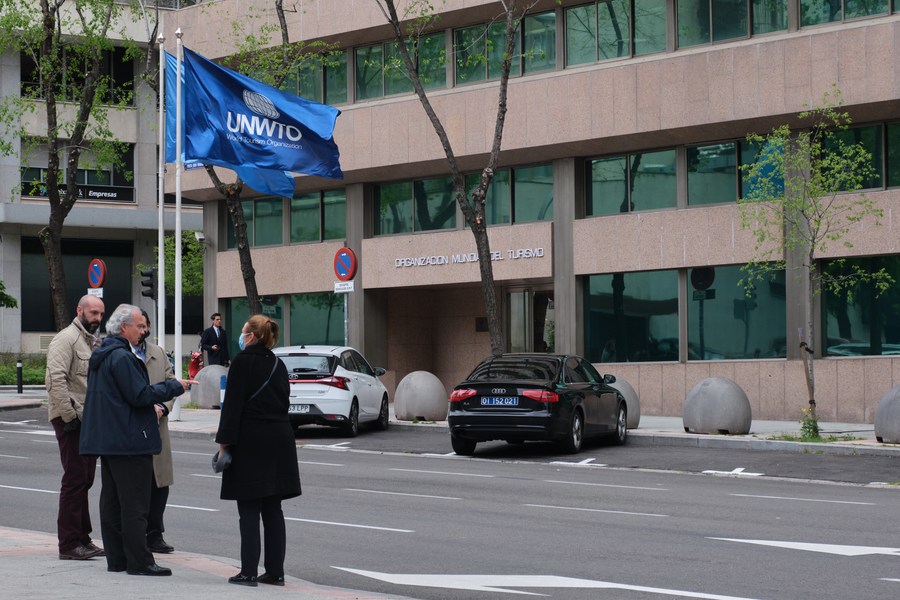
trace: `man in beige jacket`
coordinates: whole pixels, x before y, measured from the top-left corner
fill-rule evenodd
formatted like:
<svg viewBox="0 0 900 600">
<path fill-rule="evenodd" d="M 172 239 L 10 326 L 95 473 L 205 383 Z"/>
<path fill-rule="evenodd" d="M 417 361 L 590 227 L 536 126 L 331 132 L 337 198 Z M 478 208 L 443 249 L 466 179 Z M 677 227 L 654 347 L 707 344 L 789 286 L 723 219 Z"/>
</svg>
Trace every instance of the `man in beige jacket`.
<svg viewBox="0 0 900 600">
<path fill-rule="evenodd" d="M 163 539 L 164 526 L 163 517 L 169 494 L 169 488 L 174 482 L 174 474 L 168 425 L 168 414 L 174 406 L 174 399 L 158 407 L 157 414 L 161 414 L 159 421 L 159 428 L 162 445 L 161 453 L 153 456 L 153 468 L 154 474 L 151 489 L 150 509 L 148 514 L 146 535 L 148 549 L 155 553 L 171 553 L 175 549 Z M 148 341 L 150 329 L 150 319 L 148 313 L 142 309 L 143 316 L 146 321 L 145 333 L 135 352 L 146 364 L 150 385 L 170 379 L 175 379 L 174 369 L 162 348 Z"/>
<path fill-rule="evenodd" d="M 60 451 L 60 457 L 63 469 L 57 522 L 59 559 L 84 560 L 103 555 L 104 551 L 93 543 L 90 536 L 92 529 L 89 508 L 88 493 L 93 483 L 96 469 L 96 457 L 84 457 L 79 454 L 80 428 L 87 386 L 88 362 L 93 351 L 99 344 L 98 330 L 105 310 L 102 300 L 94 296 L 86 295 L 79 300 L 74 321 L 54 337 L 48 348 L 45 381 L 48 397 L 48 417 L 53 426 Z"/>
</svg>

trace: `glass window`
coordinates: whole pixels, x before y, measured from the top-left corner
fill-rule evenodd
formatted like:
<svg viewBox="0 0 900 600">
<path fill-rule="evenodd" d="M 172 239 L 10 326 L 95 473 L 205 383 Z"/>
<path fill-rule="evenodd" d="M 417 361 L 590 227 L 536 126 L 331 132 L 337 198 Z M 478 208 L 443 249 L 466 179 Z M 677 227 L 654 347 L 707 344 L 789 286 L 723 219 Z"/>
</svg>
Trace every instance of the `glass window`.
<svg viewBox="0 0 900 600">
<path fill-rule="evenodd" d="M 687 148 L 688 176 L 688 205 L 699 205 L 730 202 L 736 202 L 737 192 L 736 144 L 731 142 L 706 146 Z"/>
<path fill-rule="evenodd" d="M 413 198 L 411 181 L 376 186 L 374 202 L 376 216 L 375 227 L 375 235 L 408 233 L 413 231 Z"/>
<path fill-rule="evenodd" d="M 254 246 L 278 245 L 283 243 L 283 202 L 281 198 L 262 198 L 254 201 L 255 241 Z"/>
<path fill-rule="evenodd" d="M 758 282 L 749 295 L 738 282 L 746 277 L 740 266 L 720 266 L 712 269 L 714 275 L 713 284 L 704 290 L 697 290 L 689 285 L 688 294 L 688 360 L 712 360 L 766 358 L 782 358 L 786 356 L 786 300 L 784 271 L 779 271 L 773 278 Z"/>
<path fill-rule="evenodd" d="M 841 0 L 800 0 L 801 25 L 804 26 L 820 24 L 838 21 L 842 20 L 842 4 Z"/>
<path fill-rule="evenodd" d="M 631 56 L 631 37 L 630 8 L 628 0 L 608 0 L 599 2 L 597 6 L 598 12 L 599 59 L 604 60 Z M 665 45 L 665 34 L 663 30 L 663 50 Z"/>
<path fill-rule="evenodd" d="M 455 30 L 454 50 L 456 65 L 456 83 L 469 83 L 482 81 L 487 77 L 484 65 L 485 29 L 484 25 Z"/>
<path fill-rule="evenodd" d="M 510 170 L 497 170 L 493 176 L 485 197 L 485 218 L 488 225 L 507 224 L 511 223 L 511 201 Z M 471 199 L 471 193 L 480 181 L 481 173 L 466 175 L 466 184 Z"/>
<path fill-rule="evenodd" d="M 524 72 L 530 73 L 556 69 L 556 12 L 547 12 L 541 14 L 524 17 Z"/>
<path fill-rule="evenodd" d="M 871 156 L 870 167 L 870 176 L 865 178 L 856 185 L 856 181 L 848 182 L 841 188 L 846 190 L 859 189 L 869 189 L 883 186 L 882 153 L 882 125 L 872 125 L 870 126 L 853 127 L 843 131 L 835 132 L 828 145 L 834 147 L 841 145 L 845 147 L 860 146 Z"/>
<path fill-rule="evenodd" d="M 552 220 L 553 216 L 553 168 L 551 164 L 532 167 L 515 169 L 513 173 L 514 177 L 514 221 L 520 223 L 533 221 Z"/>
<path fill-rule="evenodd" d="M 380 97 L 384 95 L 383 80 L 383 74 L 384 66 L 382 45 L 363 47 L 355 49 L 356 61 L 355 68 L 356 96 L 357 100 L 363 100 Z"/>
<path fill-rule="evenodd" d="M 597 6 L 592 4 L 565 9 L 566 25 L 566 65 L 573 65 L 591 63 L 597 60 Z"/>
<path fill-rule="evenodd" d="M 896 308 L 900 302 L 900 288 L 895 284 L 879 296 L 871 283 L 863 283 L 838 293 L 826 289 L 822 294 L 822 309 L 824 325 L 825 354 L 833 356 L 884 355 L 900 355 L 900 312 Z M 883 269 L 896 280 L 900 282 L 900 256 L 882 256 L 827 262 L 823 264 L 823 270 L 837 277 L 843 272 L 852 273 L 857 268 L 870 273 L 878 272 Z"/>
<path fill-rule="evenodd" d="M 501 77 L 502 65 L 506 49 L 506 22 L 494 22 L 487 27 L 487 47 L 486 51 L 487 63 L 487 79 L 495 79 Z M 510 70 L 510 77 L 519 75 L 521 71 L 521 57 L 522 49 L 519 31 L 513 33 L 515 40 Z"/>
<path fill-rule="evenodd" d="M 285 88 L 289 90 L 297 89 L 297 96 L 317 102 L 322 102 L 323 94 L 323 67 L 319 60 L 312 58 L 300 65 L 297 72 L 295 81 L 296 87 L 292 84 L 285 82 Z"/>
<path fill-rule="evenodd" d="M 677 0 L 677 23 L 678 47 L 682 48 L 710 43 L 710 0 Z"/>
<path fill-rule="evenodd" d="M 348 103 L 348 98 L 347 73 L 348 69 L 347 65 L 348 55 L 347 51 L 339 51 L 330 54 L 328 59 L 324 67 L 324 103 L 330 105 Z"/>
<path fill-rule="evenodd" d="M 739 38 L 748 37 L 748 16 L 746 0 L 711 0 L 712 10 L 713 41 L 721 41 Z"/>
<path fill-rule="evenodd" d="M 634 0 L 634 55 L 641 55 L 666 51 L 666 23 L 667 15 L 666 0 Z"/>
<path fill-rule="evenodd" d="M 446 37 L 444 32 L 439 32 L 434 34 L 423 36 L 419 40 L 417 56 L 419 77 L 425 89 L 446 88 Z"/>
<path fill-rule="evenodd" d="M 586 277 L 584 310 L 585 316 L 585 358 L 592 362 L 619 362 L 678 361 L 678 273 L 674 270 L 596 275 Z"/>
<path fill-rule="evenodd" d="M 456 228 L 456 204 L 454 195 L 453 182 L 451 178 L 435 178 L 437 179 L 422 180 L 414 182 L 415 216 L 415 225 L 416 231 L 424 231 Z"/>
<path fill-rule="evenodd" d="M 232 332 L 229 336 L 229 353 L 233 358 L 240 350 L 237 344 L 238 333 L 251 315 L 249 311 L 249 304 L 246 297 L 237 297 L 233 298 L 223 299 L 225 306 L 223 317 L 227 330 Z M 260 313 L 272 319 L 277 322 L 282 333 L 276 347 L 282 347 L 290 343 L 284 334 L 284 296 L 276 295 L 260 297 Z"/>
<path fill-rule="evenodd" d="M 297 196 L 291 200 L 291 243 L 316 242 L 320 241 L 320 202 L 319 193 Z"/>
<path fill-rule="evenodd" d="M 344 294 L 323 293 L 295 294 L 290 296 L 291 323 L 290 334 L 290 345 L 296 345 L 306 344 L 311 345 L 319 344 L 332 345 L 344 345 Z"/>
<path fill-rule="evenodd" d="M 900 186 L 900 123 L 892 123 L 887 125 L 887 185 L 892 187 L 896 186 Z"/>
<path fill-rule="evenodd" d="M 887 14 L 889 11 L 889 5 L 888 0 L 845 0 L 844 7 L 844 15 L 845 19 L 851 19 L 872 16 L 882 14 Z"/>
<path fill-rule="evenodd" d="M 752 34 L 762 34 L 777 31 L 782 31 L 787 29 L 787 17 L 788 13 L 787 0 L 752 0 L 751 5 L 753 29 Z"/>
<path fill-rule="evenodd" d="M 676 207 L 675 150 L 662 151 L 608 158 L 592 161 L 587 214 L 592 215 L 606 215 L 624 212 Z"/>
<path fill-rule="evenodd" d="M 408 93 L 413 91 L 413 86 L 408 74 L 406 65 L 403 61 L 399 46 L 396 42 L 385 45 L 384 84 L 384 91 L 385 95 L 391 95 L 403 93 Z M 415 56 L 408 44 L 407 49 L 411 56 L 412 60 L 415 60 Z"/>
<path fill-rule="evenodd" d="M 323 237 L 324 240 L 340 240 L 346 238 L 346 215 L 347 211 L 346 202 L 346 192 L 343 190 L 333 190 L 324 192 L 322 201 L 323 205 L 323 220 L 324 224 Z"/>
</svg>

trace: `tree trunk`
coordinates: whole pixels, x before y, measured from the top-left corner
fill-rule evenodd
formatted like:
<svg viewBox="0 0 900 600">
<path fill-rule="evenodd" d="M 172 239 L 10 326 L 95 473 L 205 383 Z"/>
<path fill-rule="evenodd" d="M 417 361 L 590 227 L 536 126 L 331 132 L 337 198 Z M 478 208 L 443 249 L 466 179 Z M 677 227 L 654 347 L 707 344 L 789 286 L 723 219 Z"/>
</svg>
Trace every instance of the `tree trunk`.
<svg viewBox="0 0 900 600">
<path fill-rule="evenodd" d="M 483 221 L 472 224 L 471 229 L 475 239 L 482 285 L 482 289 L 489 331 L 492 354 L 496 356 L 504 352 L 505 347 L 499 307 L 497 300 L 493 277 L 490 246 L 486 226 Z"/>
<path fill-rule="evenodd" d="M 801 343 L 801 353 L 804 359 L 805 374 L 809 397 L 808 401 L 812 416 L 816 418 L 816 407 L 814 373 L 814 355 L 816 334 L 814 320 L 814 311 L 813 304 L 815 293 L 815 283 L 814 272 L 812 268 L 814 257 L 811 251 L 808 256 L 808 265 L 806 269 L 807 284 L 805 303 L 806 330 L 805 341 Z"/>
<path fill-rule="evenodd" d="M 48 269 L 51 300 L 55 328 L 59 332 L 71 322 L 72 316 L 67 309 L 67 291 L 65 274 L 63 266 L 61 246 L 61 223 L 54 228 L 51 218 L 51 224 L 43 228 L 38 235 L 42 244 Z"/>
<path fill-rule="evenodd" d="M 261 312 L 260 298 L 255 279 L 255 270 L 253 266 L 251 254 L 247 236 L 247 228 L 239 191 L 235 191 L 234 186 L 228 186 L 228 192 L 226 196 L 226 205 L 234 226 L 235 239 L 239 257 L 242 276 L 244 282 L 250 314 L 255 315 Z"/>
</svg>

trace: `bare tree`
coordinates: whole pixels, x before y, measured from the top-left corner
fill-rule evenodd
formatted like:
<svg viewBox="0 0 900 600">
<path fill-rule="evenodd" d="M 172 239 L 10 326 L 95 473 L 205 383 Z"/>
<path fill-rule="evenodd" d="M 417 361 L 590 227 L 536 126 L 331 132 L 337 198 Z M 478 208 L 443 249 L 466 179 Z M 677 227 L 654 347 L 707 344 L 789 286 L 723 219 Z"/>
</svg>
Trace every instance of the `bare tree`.
<svg viewBox="0 0 900 600">
<path fill-rule="evenodd" d="M 504 351 L 505 341 L 499 307 L 496 296 L 485 212 L 485 200 L 499 161 L 503 132 L 507 110 L 507 92 L 512 63 L 516 49 L 516 39 L 521 22 L 528 10 L 536 4 L 535 0 L 505 0 L 499 3 L 497 21 L 505 24 L 505 41 L 500 72 L 493 139 L 490 154 L 475 188 L 469 191 L 443 123 L 431 103 L 409 49 L 417 48 L 422 35 L 432 28 L 436 18 L 430 2 L 419 0 L 410 0 L 403 15 L 399 15 L 395 0 L 374 0 L 391 26 L 403 65 L 423 108 L 439 139 L 446 158 L 452 181 L 455 198 L 474 237 L 478 256 L 483 295 L 489 331 L 492 353 L 499 354 Z M 475 53 L 471 56 L 477 63 L 488 60 L 483 54 Z"/>
</svg>

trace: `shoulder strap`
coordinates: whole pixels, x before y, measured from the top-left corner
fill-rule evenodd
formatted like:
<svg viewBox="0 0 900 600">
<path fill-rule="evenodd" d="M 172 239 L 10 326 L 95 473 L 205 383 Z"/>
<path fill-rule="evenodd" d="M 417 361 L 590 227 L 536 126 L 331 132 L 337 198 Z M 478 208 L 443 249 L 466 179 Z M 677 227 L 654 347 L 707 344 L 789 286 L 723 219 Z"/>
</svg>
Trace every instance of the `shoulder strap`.
<svg viewBox="0 0 900 600">
<path fill-rule="evenodd" d="M 278 362 L 279 364 L 279 360 L 276 356 L 272 371 L 267 379 L 262 385 L 248 400 L 248 401 L 253 399 L 266 387 L 274 374 L 277 368 Z"/>
</svg>

